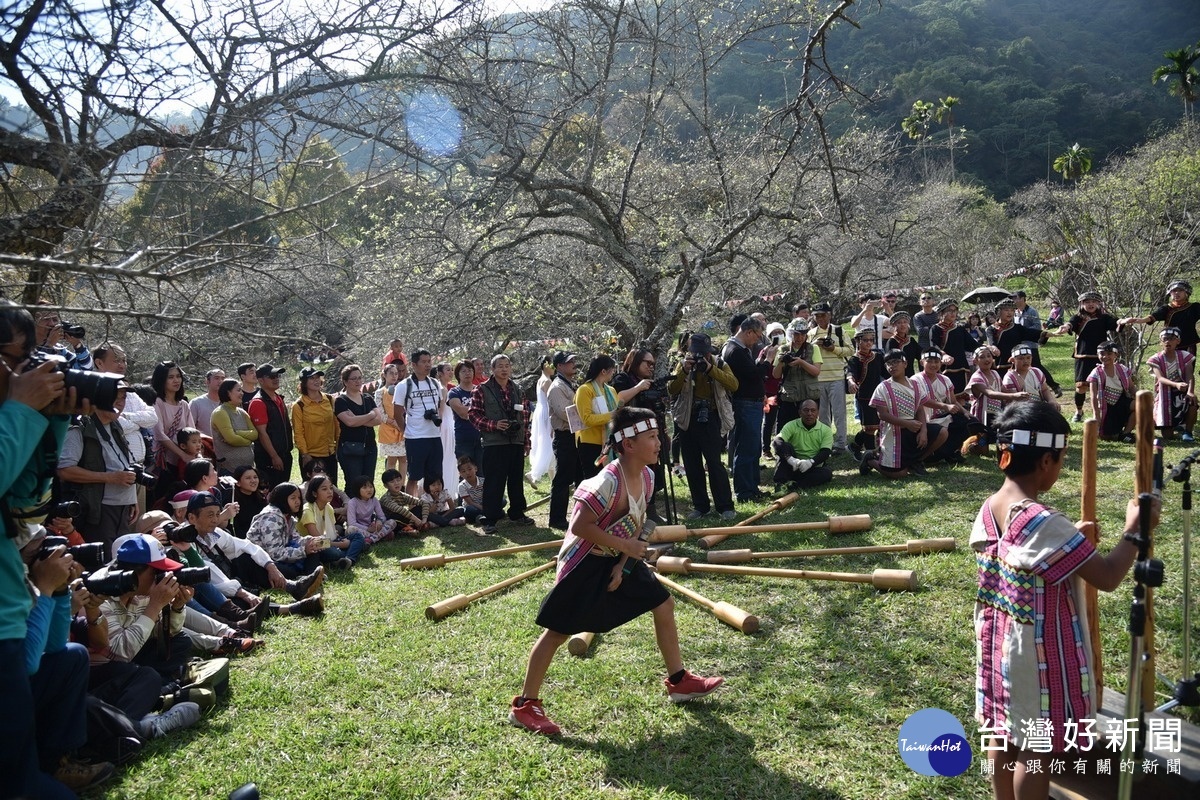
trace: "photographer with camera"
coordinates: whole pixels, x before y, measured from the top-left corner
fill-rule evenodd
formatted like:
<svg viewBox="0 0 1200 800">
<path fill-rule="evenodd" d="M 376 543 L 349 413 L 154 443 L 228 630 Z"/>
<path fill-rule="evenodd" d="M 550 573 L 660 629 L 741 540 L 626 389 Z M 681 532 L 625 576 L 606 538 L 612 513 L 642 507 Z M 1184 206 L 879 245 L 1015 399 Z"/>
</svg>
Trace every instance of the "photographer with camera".
<svg viewBox="0 0 1200 800">
<path fill-rule="evenodd" d="M 431 376 L 432 356 L 428 350 L 418 349 L 410 353 L 411 374 L 395 386 L 393 393 L 393 417 L 403 436 L 407 458 L 407 480 L 405 491 L 411 495 L 419 495 L 417 487 L 427 474 L 441 474 L 443 467 L 443 449 L 441 429 L 446 413 L 446 390 L 439 381 Z"/>
<path fill-rule="evenodd" d="M 833 454 L 838 455 L 847 449 L 846 393 L 846 361 L 855 351 L 845 343 L 842 328 L 831 321 L 832 308 L 828 302 L 822 302 L 813 307 L 814 324 L 809 327 L 809 338 L 816 346 L 814 357 L 821 368 L 817 383 L 820 421 L 835 429 Z"/>
<path fill-rule="evenodd" d="M 725 437 L 733 425 L 733 412 L 729 394 L 738 388 L 738 381 L 729 367 L 719 358 L 714 355 L 711 338 L 704 333 L 685 333 L 680 340 L 680 349 L 686 353 L 667 386 L 668 395 L 672 398 L 672 414 L 679 433 L 681 456 L 694 508 L 686 517 L 690 521 L 709 514 L 712 509 L 708 490 L 710 486 L 715 510 L 724 520 L 736 517 L 729 476 L 722 459 Z"/>
<path fill-rule="evenodd" d="M 36 350 L 63 359 L 65 368 L 84 370 L 91 370 L 95 368 L 93 357 L 84 341 L 86 334 L 84 326 L 75 322 L 61 321 L 58 312 L 50 309 L 48 300 L 38 301 L 39 311 L 35 314 L 36 336 Z"/>
<path fill-rule="evenodd" d="M 657 420 L 661 447 L 658 461 L 652 465 L 656 490 L 666 490 L 666 473 L 664 459 L 669 457 L 670 445 L 665 419 L 667 406 L 666 377 L 655 379 L 656 357 L 651 351 L 641 348 L 632 348 L 623 361 L 621 369 L 613 378 L 612 386 L 620 398 L 629 398 L 624 402 L 628 406 L 647 409 L 653 412 Z M 657 511 L 652 497 L 649 501 L 647 509 L 648 518 L 660 524 L 664 521 Z"/>
<path fill-rule="evenodd" d="M 530 446 L 528 405 L 522 387 L 511 378 L 512 366 L 510 359 L 501 353 L 491 359 L 491 376 L 473 390 L 469 420 L 482 433 L 483 471 L 486 477 L 483 489 L 483 514 L 487 521 L 482 529 L 485 534 L 496 534 L 496 524 L 502 518 L 505 493 L 508 497 L 508 518 L 519 525 L 535 525 L 535 521 L 526 515 L 523 474 L 525 457 L 529 454 Z M 440 474 L 440 465 L 431 474 Z"/>
<path fill-rule="evenodd" d="M 126 388 L 120 387 L 113 410 L 95 408 L 90 415 L 80 417 L 78 422 L 68 430 L 58 461 L 58 473 L 65 496 L 77 500 L 82 507 L 81 520 L 84 526 L 81 532 L 87 541 L 104 543 L 106 556 L 116 539 L 131 530 L 130 526 L 137 515 L 137 483 L 151 487 L 155 481 L 133 457 L 118 419 L 125 402 Z"/>
<path fill-rule="evenodd" d="M 818 400 L 817 378 L 820 374 L 820 366 L 815 362 L 814 347 L 809 340 L 809 324 L 798 317 L 792 321 L 786 330 L 787 345 L 777 348 L 772 367 L 772 376 L 779 381 L 777 426 L 780 431 L 791 421 L 800 417 L 800 406 L 806 400 Z"/>
</svg>

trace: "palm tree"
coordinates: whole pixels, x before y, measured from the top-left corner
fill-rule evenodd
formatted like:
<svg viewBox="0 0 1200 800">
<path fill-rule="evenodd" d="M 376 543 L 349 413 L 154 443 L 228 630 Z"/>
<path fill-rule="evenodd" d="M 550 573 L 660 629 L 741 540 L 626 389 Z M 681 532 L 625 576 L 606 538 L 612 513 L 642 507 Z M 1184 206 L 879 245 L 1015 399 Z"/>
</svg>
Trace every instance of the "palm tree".
<svg viewBox="0 0 1200 800">
<path fill-rule="evenodd" d="M 1053 169 L 1062 175 L 1064 181 L 1077 180 L 1089 172 L 1092 166 L 1092 151 L 1088 148 L 1083 148 L 1076 142 L 1072 147 L 1057 157 L 1053 163 Z"/>
<path fill-rule="evenodd" d="M 1191 105 L 1196 101 L 1200 90 L 1200 74 L 1195 65 L 1200 59 L 1200 44 L 1164 53 L 1164 57 L 1170 62 L 1155 69 L 1152 75 L 1152 82 L 1169 81 L 1173 78 L 1177 78 L 1177 82 L 1169 84 L 1169 92 L 1180 96 L 1184 103 L 1185 121 L 1190 120 Z"/>
<path fill-rule="evenodd" d="M 924 178 L 928 178 L 928 167 L 924 144 L 929 135 L 929 130 L 934 111 L 933 103 L 917 99 L 913 104 L 910 115 L 903 119 L 901 124 L 902 128 L 909 138 L 917 142 L 917 146 L 922 158 Z"/>
<path fill-rule="evenodd" d="M 948 144 L 950 156 L 951 176 L 952 184 L 955 178 L 955 144 L 953 110 L 954 106 L 959 102 L 959 98 L 951 96 L 939 99 L 939 104 L 935 113 L 935 118 L 939 123 L 945 120 L 948 130 Z"/>
</svg>

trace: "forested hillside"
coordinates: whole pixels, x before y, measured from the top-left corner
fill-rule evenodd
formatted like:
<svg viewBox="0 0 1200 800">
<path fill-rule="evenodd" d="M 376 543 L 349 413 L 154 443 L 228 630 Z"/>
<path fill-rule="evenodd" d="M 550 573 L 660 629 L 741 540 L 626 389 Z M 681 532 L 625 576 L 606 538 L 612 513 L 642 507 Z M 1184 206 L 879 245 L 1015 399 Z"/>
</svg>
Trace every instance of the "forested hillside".
<svg viewBox="0 0 1200 800">
<path fill-rule="evenodd" d="M 829 41 L 829 64 L 873 101 L 840 111 L 834 128 L 844 131 L 863 114 L 870 123 L 897 132 L 915 102 L 957 96 L 953 123 L 966 129 L 966 147 L 955 155 L 959 179 L 970 174 L 1001 198 L 1050 174 L 1050 161 L 1076 142 L 1092 150 L 1098 167 L 1110 154 L 1124 152 L 1182 116 L 1182 102 L 1151 81 L 1152 70 L 1164 62 L 1163 53 L 1200 42 L 1200 5 L 1193 0 L 1073 0 L 887 0 L 858 7 L 859 29 L 845 26 Z M 783 49 L 775 62 L 748 69 L 742 64 L 727 66 L 713 86 L 720 107 L 740 113 L 782 105 L 795 89 L 795 75 Z M 945 130 L 935 126 L 931 137 L 945 139 Z"/>
</svg>

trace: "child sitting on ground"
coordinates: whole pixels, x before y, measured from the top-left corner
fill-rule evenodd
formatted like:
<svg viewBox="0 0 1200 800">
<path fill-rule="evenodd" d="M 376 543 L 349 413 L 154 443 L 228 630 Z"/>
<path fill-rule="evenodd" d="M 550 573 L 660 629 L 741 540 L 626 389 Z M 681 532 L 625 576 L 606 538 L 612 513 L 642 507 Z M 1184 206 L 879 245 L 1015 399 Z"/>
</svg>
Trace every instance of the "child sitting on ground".
<svg viewBox="0 0 1200 800">
<path fill-rule="evenodd" d="M 439 475 L 427 475 L 424 482 L 424 490 L 420 497 L 422 522 L 427 523 L 429 527 L 461 526 L 465 524 L 465 513 L 462 509 L 455 506 L 452 496 L 445 490 L 443 478 Z"/>
<path fill-rule="evenodd" d="M 366 544 L 370 546 L 381 541 L 393 539 L 397 521 L 387 518 L 379 501 L 375 496 L 375 488 L 370 476 L 360 476 L 351 480 L 347 486 L 350 501 L 347 506 L 347 530 L 352 533 L 356 532 L 362 535 Z"/>
<path fill-rule="evenodd" d="M 460 481 L 458 487 L 458 493 L 460 505 L 469 523 L 483 525 L 487 523 L 487 518 L 482 516 L 482 505 L 484 478 L 478 475 L 477 467 L 470 457 L 464 455 L 457 460 Z"/>
<path fill-rule="evenodd" d="M 421 506 L 421 499 L 404 491 L 406 483 L 403 473 L 395 469 L 388 469 L 381 475 L 386 490 L 379 501 L 388 518 L 397 521 L 400 527 L 395 530 L 397 534 L 413 535 L 430 527 L 413 511 Z"/>
</svg>

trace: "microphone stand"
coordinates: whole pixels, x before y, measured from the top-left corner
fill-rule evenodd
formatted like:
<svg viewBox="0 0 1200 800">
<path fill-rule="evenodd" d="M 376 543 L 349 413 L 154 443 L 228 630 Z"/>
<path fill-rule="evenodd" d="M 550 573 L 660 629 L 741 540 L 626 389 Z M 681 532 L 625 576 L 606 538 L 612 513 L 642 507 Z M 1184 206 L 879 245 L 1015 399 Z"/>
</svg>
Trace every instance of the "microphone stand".
<svg viewBox="0 0 1200 800">
<path fill-rule="evenodd" d="M 1182 678 L 1176 683 L 1172 699 L 1155 710 L 1162 712 L 1180 706 L 1195 707 L 1200 706 L 1200 671 L 1188 677 L 1191 670 L 1191 646 L 1190 641 L 1191 621 L 1190 579 L 1191 575 L 1190 556 L 1190 539 L 1192 516 L 1192 489 L 1190 479 L 1192 466 L 1200 457 L 1200 450 L 1195 450 L 1174 467 L 1170 475 L 1172 481 L 1183 483 L 1181 502 L 1183 527 L 1182 544 L 1183 597 Z"/>
<path fill-rule="evenodd" d="M 1163 578 L 1163 566 L 1161 561 L 1150 558 L 1154 494 L 1143 493 L 1138 496 L 1140 510 L 1137 543 L 1138 553 L 1133 572 L 1135 581 L 1128 628 L 1131 635 L 1131 647 L 1128 674 L 1125 714 L 1125 720 L 1138 719 L 1137 730 L 1124 736 L 1122 742 L 1121 763 L 1140 761 L 1144 745 L 1142 733 L 1145 729 L 1144 708 L 1141 702 L 1144 653 L 1144 639 L 1146 628 L 1147 609 L 1145 601 L 1147 589 L 1161 586 Z M 1122 768 L 1119 775 L 1117 800 L 1130 800 L 1135 774 Z"/>
</svg>

